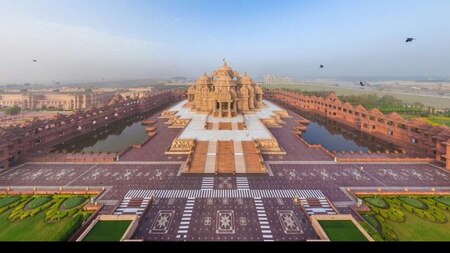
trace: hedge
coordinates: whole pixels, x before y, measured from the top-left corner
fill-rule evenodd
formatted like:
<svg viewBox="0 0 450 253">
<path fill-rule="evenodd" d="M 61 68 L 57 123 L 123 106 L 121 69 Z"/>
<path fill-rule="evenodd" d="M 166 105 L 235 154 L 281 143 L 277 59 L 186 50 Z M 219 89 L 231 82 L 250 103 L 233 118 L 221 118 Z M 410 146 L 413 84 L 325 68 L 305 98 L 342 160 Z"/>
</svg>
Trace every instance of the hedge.
<svg viewBox="0 0 450 253">
<path fill-rule="evenodd" d="M 83 216 L 81 215 L 76 215 L 71 221 L 67 222 L 61 230 L 61 232 L 57 234 L 54 235 L 56 236 L 50 240 L 52 241 L 66 241 L 78 230 L 81 225 L 83 221 Z"/>
<path fill-rule="evenodd" d="M 363 221 L 359 222 L 359 223 L 368 234 L 376 241 L 383 241 L 383 239 L 381 235 L 368 224 L 365 222 Z"/>
</svg>

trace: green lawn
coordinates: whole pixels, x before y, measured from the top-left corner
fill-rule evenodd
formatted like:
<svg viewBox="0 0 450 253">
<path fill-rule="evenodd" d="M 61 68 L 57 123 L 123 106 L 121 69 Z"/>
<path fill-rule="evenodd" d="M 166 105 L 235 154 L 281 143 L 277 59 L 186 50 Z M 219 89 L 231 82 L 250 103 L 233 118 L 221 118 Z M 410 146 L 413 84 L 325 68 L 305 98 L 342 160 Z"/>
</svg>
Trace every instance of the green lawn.
<svg viewBox="0 0 450 253">
<path fill-rule="evenodd" d="M 40 196 L 35 198 L 28 203 L 28 207 L 31 209 L 33 209 L 39 207 L 48 202 L 52 200 L 52 198 L 50 197 L 44 196 Z"/>
<path fill-rule="evenodd" d="M 127 229 L 131 222 L 130 220 L 125 220 L 123 221 L 98 221 L 92 229 L 86 236 L 82 241 L 119 241 Z"/>
<path fill-rule="evenodd" d="M 414 207 L 424 210 L 428 209 L 426 205 L 422 202 L 419 200 L 415 198 L 403 197 L 398 197 L 398 199 L 407 204 Z"/>
<path fill-rule="evenodd" d="M 319 220 L 319 224 L 320 224 L 331 241 L 368 241 L 367 239 L 350 220 Z"/>
<path fill-rule="evenodd" d="M 435 199 L 442 203 L 448 205 L 446 206 L 450 206 L 450 197 L 442 197 Z"/>
<path fill-rule="evenodd" d="M 369 198 L 366 198 L 363 200 L 377 207 L 383 208 L 385 209 L 389 208 L 389 205 L 384 199 L 380 198 L 373 197 Z"/>
<path fill-rule="evenodd" d="M 75 196 L 77 197 L 73 197 L 69 198 L 62 203 L 64 209 L 70 209 L 76 207 L 80 205 L 86 201 L 86 198 L 85 198 L 81 196 Z"/>
<path fill-rule="evenodd" d="M 419 217 L 413 214 L 405 213 L 406 217 L 406 222 L 402 223 L 398 223 L 387 221 L 392 226 L 395 233 L 397 234 L 399 241 L 450 241 L 450 221 L 444 224 L 432 223 L 425 219 Z M 450 212 L 446 211 L 445 213 L 448 219 L 450 217 Z"/>
<path fill-rule="evenodd" d="M 39 212 L 36 216 L 32 217 L 28 217 L 20 222 L 20 220 L 13 222 L 9 221 L 8 217 L 12 211 L 10 210 L 0 215 L 0 241 L 56 241 L 60 240 L 59 235 L 63 233 L 65 224 L 69 222 L 72 219 L 67 218 L 55 223 L 49 223 L 45 222 L 45 212 Z"/>
<path fill-rule="evenodd" d="M 21 198 L 17 196 L 3 196 L 5 197 L 0 197 L 0 207 L 3 207 L 13 203 L 19 200 Z"/>
</svg>

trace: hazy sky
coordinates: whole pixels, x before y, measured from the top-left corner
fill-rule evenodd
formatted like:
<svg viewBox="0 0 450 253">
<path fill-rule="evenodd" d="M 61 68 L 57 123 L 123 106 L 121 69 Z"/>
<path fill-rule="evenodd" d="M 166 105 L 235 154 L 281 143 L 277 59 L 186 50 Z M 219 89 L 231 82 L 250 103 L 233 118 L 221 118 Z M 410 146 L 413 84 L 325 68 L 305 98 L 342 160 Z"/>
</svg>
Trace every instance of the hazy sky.
<svg viewBox="0 0 450 253">
<path fill-rule="evenodd" d="M 55 81 L 68 82 L 152 78 L 180 76 L 196 77 L 205 72 L 210 72 L 220 66 L 223 58 L 240 73 L 246 71 L 256 78 L 267 73 L 281 75 L 327 77 L 335 76 L 450 76 L 450 0 L 360 0 L 300 1 L 276 0 L 270 1 L 254 0 L 166 0 L 162 1 L 138 0 L 71 0 L 0 0 L 0 84 L 9 83 L 38 82 L 51 83 Z M 416 42 L 405 44 L 405 37 L 416 37 Z M 318 69 L 319 64 L 325 64 L 325 69 Z"/>
</svg>

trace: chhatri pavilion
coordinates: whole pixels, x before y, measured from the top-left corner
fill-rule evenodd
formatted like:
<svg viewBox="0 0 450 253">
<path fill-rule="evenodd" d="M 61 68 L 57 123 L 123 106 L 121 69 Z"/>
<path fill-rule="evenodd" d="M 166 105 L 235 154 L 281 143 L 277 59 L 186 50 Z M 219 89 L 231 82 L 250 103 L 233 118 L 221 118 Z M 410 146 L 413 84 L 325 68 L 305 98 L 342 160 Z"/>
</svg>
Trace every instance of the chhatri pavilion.
<svg viewBox="0 0 450 253">
<path fill-rule="evenodd" d="M 168 128 L 183 128 L 166 151 L 166 155 L 179 154 L 187 154 L 188 158 L 183 169 L 183 173 L 268 173 L 261 154 L 286 154 L 267 127 L 280 127 L 285 122 L 281 119 L 289 116 L 286 111 L 272 103 L 263 99 L 263 91 L 261 87 L 253 82 L 247 74 L 240 75 L 225 63 L 209 76 L 204 73 L 188 90 L 188 99 L 181 102 L 161 114 L 161 118 L 167 118 Z"/>
</svg>

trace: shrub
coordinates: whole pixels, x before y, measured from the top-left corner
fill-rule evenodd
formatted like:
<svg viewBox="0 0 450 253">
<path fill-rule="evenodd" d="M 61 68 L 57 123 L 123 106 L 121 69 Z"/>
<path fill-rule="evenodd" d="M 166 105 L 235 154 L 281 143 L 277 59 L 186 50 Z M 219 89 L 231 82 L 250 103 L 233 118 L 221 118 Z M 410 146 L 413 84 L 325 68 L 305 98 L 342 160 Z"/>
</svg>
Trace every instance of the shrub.
<svg viewBox="0 0 450 253">
<path fill-rule="evenodd" d="M 384 223 L 385 221 L 385 220 L 382 216 L 378 215 L 375 215 L 375 217 L 378 221 L 380 223 Z"/>
<path fill-rule="evenodd" d="M 30 212 L 30 216 L 33 217 L 34 216 L 41 211 L 43 210 L 41 208 L 37 208 L 35 209 Z"/>
<path fill-rule="evenodd" d="M 414 212 L 413 207 L 405 203 L 400 203 L 400 205 L 403 209 L 409 213 L 413 213 Z"/>
<path fill-rule="evenodd" d="M 83 217 L 80 215 L 81 216 L 76 216 L 64 225 L 64 226 L 59 234 L 55 234 L 54 236 L 55 237 L 50 240 L 54 241 L 66 241 L 74 234 L 76 230 L 78 230 L 81 225 L 83 221 Z"/>
<path fill-rule="evenodd" d="M 388 241 L 397 241 L 398 239 L 398 238 L 395 232 L 391 230 L 387 229 L 383 229 L 381 234 L 384 239 Z"/>
<path fill-rule="evenodd" d="M 363 222 L 359 222 L 359 223 L 370 236 L 376 241 L 383 241 L 383 239 L 379 233 L 375 230 L 368 224 L 366 222 L 362 221 Z"/>
<path fill-rule="evenodd" d="M 75 209 L 70 209 L 72 210 L 68 211 L 68 215 L 69 217 L 73 217 L 78 211 L 78 209 L 74 208 Z"/>
<path fill-rule="evenodd" d="M 423 210 L 417 209 L 413 209 L 414 213 L 421 218 L 424 218 L 425 215 Z"/>
<path fill-rule="evenodd" d="M 30 212 L 24 212 L 24 213 L 20 215 L 20 220 L 22 220 L 29 216 L 30 214 Z"/>
<path fill-rule="evenodd" d="M 430 213 L 428 212 L 426 212 L 424 213 L 426 218 L 430 221 L 432 222 L 436 222 L 436 218 Z"/>
<path fill-rule="evenodd" d="M 445 205 L 445 204 L 438 202 L 436 202 L 436 206 L 443 210 L 447 210 L 450 208 Z"/>
<path fill-rule="evenodd" d="M 0 210 L 0 214 L 1 214 L 6 211 L 11 207 L 9 206 L 4 206 L 6 207 L 1 207 Z"/>
</svg>

